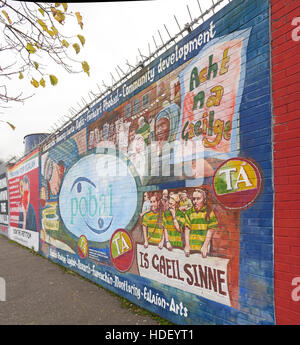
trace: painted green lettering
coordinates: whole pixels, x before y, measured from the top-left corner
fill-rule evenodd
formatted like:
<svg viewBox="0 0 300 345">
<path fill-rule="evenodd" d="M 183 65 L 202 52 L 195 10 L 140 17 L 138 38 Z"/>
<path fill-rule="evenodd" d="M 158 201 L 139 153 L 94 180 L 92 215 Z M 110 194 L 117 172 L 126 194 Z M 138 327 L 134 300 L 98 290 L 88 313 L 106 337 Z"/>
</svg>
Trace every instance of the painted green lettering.
<svg viewBox="0 0 300 345">
<path fill-rule="evenodd" d="M 205 94 L 204 91 L 200 91 L 195 97 L 194 95 L 193 110 L 197 109 L 198 105 L 199 101 L 200 102 L 199 109 L 203 107 L 204 105 L 205 98 Z"/>
<path fill-rule="evenodd" d="M 77 198 L 72 198 L 71 201 L 71 224 L 73 224 L 73 216 L 74 218 L 77 214 L 78 208 L 78 203 Z M 76 205 L 75 213 L 74 210 L 74 203 L 75 201 L 75 207 Z"/>
<path fill-rule="evenodd" d="M 218 67 L 217 63 L 212 63 L 213 61 L 213 55 L 210 55 L 209 58 L 209 66 L 207 80 L 210 80 L 211 73 L 213 70 L 213 78 L 215 78 L 217 74 L 218 70 Z"/>
<path fill-rule="evenodd" d="M 189 121 L 187 121 L 184 126 L 183 131 L 182 129 L 182 133 L 181 135 L 183 140 L 188 141 L 188 131 L 186 134 L 185 131 L 189 125 Z"/>
<path fill-rule="evenodd" d="M 201 128 L 202 124 L 201 121 L 197 121 L 194 126 L 194 132 L 196 136 L 198 136 L 202 134 L 202 130 Z"/>
<path fill-rule="evenodd" d="M 88 205 L 87 201 L 85 197 L 82 197 L 79 202 L 79 212 L 82 217 L 84 217 L 87 213 L 87 209 Z M 84 202 L 84 213 L 82 210 L 82 202 Z"/>
<path fill-rule="evenodd" d="M 190 91 L 191 91 L 195 90 L 193 89 L 199 86 L 199 80 L 198 71 L 197 67 L 194 67 L 191 73 L 190 84 Z"/>
<path fill-rule="evenodd" d="M 94 217 L 95 216 L 97 212 L 98 204 L 96 197 L 93 195 L 92 194 L 92 188 L 89 188 L 88 198 L 89 202 L 88 205 L 89 211 L 89 215 L 90 217 Z M 92 201 L 94 204 L 94 212 L 92 212 Z"/>
</svg>

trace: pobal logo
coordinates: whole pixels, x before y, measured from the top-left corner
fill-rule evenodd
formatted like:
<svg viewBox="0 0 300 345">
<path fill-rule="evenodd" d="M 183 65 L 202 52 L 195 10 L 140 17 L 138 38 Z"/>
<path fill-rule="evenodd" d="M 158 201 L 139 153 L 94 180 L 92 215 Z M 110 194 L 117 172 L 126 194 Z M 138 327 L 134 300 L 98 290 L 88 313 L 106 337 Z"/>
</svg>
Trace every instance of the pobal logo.
<svg viewBox="0 0 300 345">
<path fill-rule="evenodd" d="M 85 157 L 79 160 L 67 173 L 64 179 L 59 197 L 59 204 L 61 216 L 65 225 L 70 232 L 78 237 L 84 235 L 90 241 L 104 242 L 109 240 L 114 231 L 119 228 L 124 228 L 128 225 L 135 213 L 137 205 L 137 185 L 126 163 L 116 156 L 108 154 L 102 154 L 96 153 Z M 122 177 L 116 174 L 116 165 L 122 173 Z"/>
</svg>

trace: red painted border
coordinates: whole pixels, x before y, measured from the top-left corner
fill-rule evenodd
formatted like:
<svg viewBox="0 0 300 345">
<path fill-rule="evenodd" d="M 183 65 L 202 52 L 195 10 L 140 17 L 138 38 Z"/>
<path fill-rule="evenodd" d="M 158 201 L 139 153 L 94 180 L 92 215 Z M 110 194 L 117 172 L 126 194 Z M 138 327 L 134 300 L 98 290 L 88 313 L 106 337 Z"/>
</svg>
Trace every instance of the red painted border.
<svg viewBox="0 0 300 345">
<path fill-rule="evenodd" d="M 300 4 L 299 0 L 271 0 L 272 67 L 273 107 L 273 126 L 274 174 L 275 204 L 274 215 L 274 287 L 276 324 L 300 324 L 300 286 L 293 285 L 296 277 L 300 277 L 300 18 L 298 25 L 292 25 L 294 18 L 300 17 Z M 295 297 L 299 297 L 297 302 Z"/>
</svg>

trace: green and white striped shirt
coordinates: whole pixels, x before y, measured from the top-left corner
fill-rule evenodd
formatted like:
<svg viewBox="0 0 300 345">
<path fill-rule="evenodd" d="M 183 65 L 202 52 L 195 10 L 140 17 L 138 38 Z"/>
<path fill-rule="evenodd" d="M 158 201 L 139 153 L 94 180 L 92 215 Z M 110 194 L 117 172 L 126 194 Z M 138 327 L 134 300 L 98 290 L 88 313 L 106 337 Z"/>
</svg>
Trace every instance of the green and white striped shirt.
<svg viewBox="0 0 300 345">
<path fill-rule="evenodd" d="M 162 237 L 163 230 L 159 227 L 159 213 L 153 213 L 152 211 L 148 211 L 143 217 L 142 224 L 147 227 L 148 237 L 148 239 L 149 243 L 158 244 L 160 241 Z"/>
<path fill-rule="evenodd" d="M 168 234 L 168 238 L 172 246 L 178 247 L 182 247 L 181 233 L 180 233 L 176 230 L 171 212 L 168 210 L 164 212 L 162 220 L 162 224 L 163 228 L 167 230 Z M 183 230 L 185 225 L 185 216 L 183 212 L 179 210 L 176 210 L 175 215 L 176 219 L 178 222 L 181 230 Z"/>
<path fill-rule="evenodd" d="M 193 206 L 185 213 L 186 225 L 190 230 L 190 246 L 191 250 L 200 250 L 205 240 L 208 229 L 216 229 L 218 225 L 218 222 L 214 212 L 212 210 L 207 221 L 206 219 L 207 211 L 205 205 L 198 213 Z"/>
</svg>

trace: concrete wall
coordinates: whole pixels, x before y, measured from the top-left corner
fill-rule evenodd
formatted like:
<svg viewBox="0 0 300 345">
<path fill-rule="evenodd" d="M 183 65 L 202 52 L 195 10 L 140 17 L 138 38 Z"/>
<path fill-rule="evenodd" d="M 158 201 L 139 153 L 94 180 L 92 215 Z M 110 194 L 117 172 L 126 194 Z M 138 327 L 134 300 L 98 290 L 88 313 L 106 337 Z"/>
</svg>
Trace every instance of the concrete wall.
<svg viewBox="0 0 300 345">
<path fill-rule="evenodd" d="M 300 220 L 299 214 L 300 206 L 299 170 L 300 139 L 300 47 L 300 5 L 298 1 L 281 1 L 271 0 L 272 18 L 272 53 L 273 99 L 274 109 L 273 113 L 274 133 L 274 178 L 275 200 L 274 242 L 275 264 L 274 270 L 275 278 L 275 294 L 276 320 L 278 324 L 299 324 L 300 320 L 300 236 L 299 228 Z"/>
</svg>

